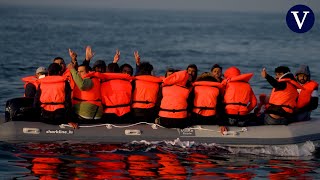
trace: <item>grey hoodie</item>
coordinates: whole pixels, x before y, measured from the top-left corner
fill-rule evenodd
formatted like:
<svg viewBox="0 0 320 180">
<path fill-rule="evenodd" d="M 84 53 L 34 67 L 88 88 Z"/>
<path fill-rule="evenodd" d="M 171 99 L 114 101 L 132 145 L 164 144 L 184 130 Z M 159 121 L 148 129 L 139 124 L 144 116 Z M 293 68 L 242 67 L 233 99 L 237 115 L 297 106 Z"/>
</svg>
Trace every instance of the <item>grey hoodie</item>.
<svg viewBox="0 0 320 180">
<path fill-rule="evenodd" d="M 311 78 L 311 74 L 308 66 L 306 65 L 300 65 L 295 74 L 296 74 L 296 76 L 299 74 L 306 74 L 309 78 L 310 79 Z"/>
</svg>

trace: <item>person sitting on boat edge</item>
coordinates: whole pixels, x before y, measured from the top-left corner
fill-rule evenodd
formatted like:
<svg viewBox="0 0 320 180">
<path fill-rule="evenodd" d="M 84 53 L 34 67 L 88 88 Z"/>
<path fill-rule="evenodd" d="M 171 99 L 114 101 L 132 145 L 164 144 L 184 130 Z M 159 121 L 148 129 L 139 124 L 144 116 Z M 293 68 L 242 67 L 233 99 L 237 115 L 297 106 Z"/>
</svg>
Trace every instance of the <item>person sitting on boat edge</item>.
<svg viewBox="0 0 320 180">
<path fill-rule="evenodd" d="M 29 76 L 22 78 L 22 81 L 25 82 L 24 87 L 25 90 L 24 97 L 27 97 L 34 98 L 35 95 L 38 87 L 38 79 L 40 79 L 46 76 L 48 73 L 47 69 L 44 67 L 40 67 L 36 69 L 35 75 L 31 76 Z"/>
<path fill-rule="evenodd" d="M 218 82 L 212 75 L 211 73 L 205 72 L 200 75 L 193 84 L 193 89 L 190 94 L 193 100 L 193 108 L 191 116 L 192 124 L 201 125 L 214 125 L 218 124 L 221 116 L 224 110 L 222 104 L 222 97 L 220 93 L 221 92 L 222 84 Z"/>
<path fill-rule="evenodd" d="M 109 63 L 113 65 L 108 67 L 110 72 L 105 73 L 101 73 L 99 77 L 101 80 L 101 98 L 104 111 L 102 121 L 108 123 L 132 123 L 131 109 L 132 87 L 131 83 L 132 77 L 128 74 L 120 73 L 118 65 L 115 63 Z"/>
<path fill-rule="evenodd" d="M 298 89 L 299 94 L 297 103 L 297 107 L 295 108 L 293 121 L 301 121 L 310 120 L 311 111 L 317 109 L 318 105 L 318 83 L 313 80 L 309 79 L 311 78 L 311 74 L 308 66 L 306 65 L 301 65 L 298 69 L 295 74 L 295 77 L 297 81 L 304 89 Z"/>
<path fill-rule="evenodd" d="M 45 77 L 39 80 L 39 86 L 34 99 L 34 108 L 39 109 L 41 113 L 40 120 L 45 123 L 54 124 L 71 123 L 71 110 L 72 106 L 71 103 L 71 89 L 68 83 L 65 78 L 60 75 L 61 71 L 61 67 L 56 63 L 52 63 L 48 68 L 48 76 Z"/>
<path fill-rule="evenodd" d="M 153 122 L 156 117 L 158 113 L 160 104 L 159 93 L 161 93 L 161 87 L 162 79 L 151 75 L 153 70 L 153 66 L 148 62 L 142 62 L 139 67 L 139 71 L 135 77 L 132 83 L 133 94 L 132 97 L 132 108 L 133 116 L 135 121 L 146 122 Z"/>
<path fill-rule="evenodd" d="M 289 68 L 285 66 L 280 66 L 275 69 L 275 75 L 276 79 L 268 74 L 264 67 L 261 72 L 261 76 L 267 80 L 272 87 L 273 87 L 265 113 L 261 117 L 266 125 L 286 125 L 290 122 L 290 118 L 292 118 L 293 112 L 297 105 L 297 100 L 299 95 L 297 89 L 304 88 L 300 84 L 296 82 L 294 77 Z"/>
<path fill-rule="evenodd" d="M 71 71 L 72 78 L 75 83 L 75 88 L 74 86 L 72 101 L 74 114 L 79 123 L 98 123 L 102 116 L 103 110 L 101 102 L 100 83 L 100 79 L 95 76 L 96 72 L 89 72 L 89 66 L 82 64 L 78 66 L 78 70 L 75 69 L 75 64 L 71 63 L 66 67 Z"/>
<path fill-rule="evenodd" d="M 216 82 L 220 82 L 221 83 L 223 79 L 222 74 L 222 67 L 217 64 L 214 64 L 211 69 L 210 72 L 211 72 L 213 77 L 218 81 Z"/>
<path fill-rule="evenodd" d="M 255 115 L 249 113 L 257 106 L 257 100 L 255 95 L 249 82 L 252 77 L 253 77 L 253 73 L 242 74 L 238 68 L 233 66 L 227 69 L 224 74 L 225 79 L 223 80 L 222 84 L 225 90 L 224 93 L 224 97 L 225 113 L 226 123 L 229 125 L 245 126 L 249 124 L 254 124 L 256 120 Z"/>
<path fill-rule="evenodd" d="M 160 125 L 169 128 L 184 128 L 189 125 L 189 116 L 188 112 L 191 112 L 192 108 L 192 101 L 189 96 L 190 92 L 190 88 L 186 86 L 189 78 L 190 74 L 188 74 L 186 70 L 178 71 L 167 77 L 163 80 L 161 97 L 162 95 L 159 113 L 159 118 L 157 118 L 155 122 Z"/>
</svg>

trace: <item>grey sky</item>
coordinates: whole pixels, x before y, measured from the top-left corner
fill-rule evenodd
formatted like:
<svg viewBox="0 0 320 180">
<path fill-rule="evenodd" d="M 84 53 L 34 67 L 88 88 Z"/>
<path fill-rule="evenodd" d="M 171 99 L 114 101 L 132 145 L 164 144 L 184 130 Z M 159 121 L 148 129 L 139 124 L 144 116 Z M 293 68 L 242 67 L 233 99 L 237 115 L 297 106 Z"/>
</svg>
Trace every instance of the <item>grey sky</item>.
<svg viewBox="0 0 320 180">
<path fill-rule="evenodd" d="M 102 8 L 121 8 L 144 9 L 153 9 L 186 10 L 208 10 L 217 11 L 215 10 L 224 11 L 251 11 L 274 12 L 280 12 L 287 11 L 293 6 L 297 4 L 303 4 L 307 5 L 315 12 L 320 12 L 320 0 L 0 0 L 0 5 L 5 4 L 18 5 L 16 4 L 35 6 L 33 5 L 44 6 L 52 6 L 75 7 Z"/>
</svg>

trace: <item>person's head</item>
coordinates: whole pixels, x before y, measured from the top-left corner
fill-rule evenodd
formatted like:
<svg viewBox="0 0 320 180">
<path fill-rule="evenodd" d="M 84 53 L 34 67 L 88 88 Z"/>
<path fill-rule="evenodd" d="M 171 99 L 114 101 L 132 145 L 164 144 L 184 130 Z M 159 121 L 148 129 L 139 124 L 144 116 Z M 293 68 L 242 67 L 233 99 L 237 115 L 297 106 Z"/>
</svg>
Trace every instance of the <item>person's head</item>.
<svg viewBox="0 0 320 180">
<path fill-rule="evenodd" d="M 142 62 L 141 64 L 140 62 L 139 68 L 139 72 L 136 74 L 141 75 L 150 75 L 152 74 L 153 66 L 148 62 Z"/>
<path fill-rule="evenodd" d="M 240 75 L 241 73 L 239 69 L 237 67 L 233 66 L 225 70 L 224 75 L 225 78 L 227 79 L 235 77 Z"/>
<path fill-rule="evenodd" d="M 198 70 L 196 65 L 195 64 L 192 64 L 188 65 L 187 69 L 186 69 L 188 74 L 190 74 L 192 78 L 192 82 L 196 80 L 197 76 L 197 74 Z"/>
<path fill-rule="evenodd" d="M 200 76 L 197 77 L 196 81 L 208 81 L 217 82 L 216 78 L 213 77 L 211 73 L 207 72 L 202 73 Z"/>
<path fill-rule="evenodd" d="M 93 71 L 103 73 L 107 72 L 106 71 L 106 63 L 102 60 L 97 60 L 93 65 Z"/>
<path fill-rule="evenodd" d="M 169 68 L 166 70 L 165 77 L 168 77 L 169 76 L 175 72 L 176 72 L 178 71 L 172 68 Z"/>
<path fill-rule="evenodd" d="M 120 69 L 117 63 L 109 63 L 108 66 L 107 70 L 108 68 L 108 72 L 115 73 L 120 73 Z"/>
<path fill-rule="evenodd" d="M 284 66 L 280 66 L 276 68 L 275 69 L 275 78 L 278 79 L 282 77 L 284 75 L 290 72 L 290 69 L 288 67 Z"/>
<path fill-rule="evenodd" d="M 48 70 L 48 75 L 50 76 L 61 75 L 61 69 L 62 69 L 60 65 L 56 63 L 53 63 L 49 65 Z"/>
<path fill-rule="evenodd" d="M 133 74 L 133 69 L 131 65 L 127 64 L 124 64 L 120 66 L 120 72 L 125 74 L 129 74 L 131 77 Z"/>
<path fill-rule="evenodd" d="M 37 69 L 35 73 L 35 77 L 36 76 L 38 80 L 41 75 L 47 75 L 48 73 L 47 69 L 44 67 L 41 67 L 37 68 Z"/>
<path fill-rule="evenodd" d="M 61 57 L 56 57 L 55 59 L 54 57 L 53 63 L 55 63 L 61 66 L 61 72 L 63 73 L 66 69 L 66 65 L 64 59 Z"/>
<path fill-rule="evenodd" d="M 77 69 L 78 74 L 82 77 L 86 75 L 89 71 L 89 67 L 87 65 L 83 64 L 82 64 L 78 66 L 78 71 Z"/>
<path fill-rule="evenodd" d="M 219 81 L 223 80 L 222 79 L 222 67 L 217 64 L 214 64 L 211 69 L 211 73 L 214 78 L 215 78 Z"/>
<path fill-rule="evenodd" d="M 296 78 L 296 79 L 300 84 L 304 84 L 309 81 L 310 81 L 310 77 L 311 75 L 309 67 L 306 65 L 300 65 L 298 69 L 295 74 Z"/>
</svg>

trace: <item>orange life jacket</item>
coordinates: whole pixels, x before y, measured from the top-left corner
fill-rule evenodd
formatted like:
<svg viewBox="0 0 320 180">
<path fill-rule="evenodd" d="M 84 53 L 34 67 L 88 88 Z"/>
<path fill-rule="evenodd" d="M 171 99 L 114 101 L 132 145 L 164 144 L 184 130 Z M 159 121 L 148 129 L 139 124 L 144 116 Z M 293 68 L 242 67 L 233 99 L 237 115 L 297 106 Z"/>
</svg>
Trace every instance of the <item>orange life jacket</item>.
<svg viewBox="0 0 320 180">
<path fill-rule="evenodd" d="M 26 77 L 25 77 L 21 79 L 25 84 L 24 85 L 24 90 L 26 88 L 27 84 L 32 83 L 36 88 L 37 91 L 39 83 L 37 78 L 35 77 L 37 76 L 28 76 Z M 24 95 L 25 97 L 25 94 Z"/>
<path fill-rule="evenodd" d="M 102 80 L 101 89 L 101 97 L 102 103 L 105 109 L 104 108 L 104 113 L 111 113 L 115 114 L 120 117 L 125 114 L 130 112 L 131 108 L 130 107 L 131 104 L 132 88 L 131 82 L 132 78 L 130 75 L 121 73 L 102 73 L 99 78 Z"/>
<path fill-rule="evenodd" d="M 141 75 L 135 77 L 135 88 L 133 93 L 133 97 L 132 108 L 150 108 L 154 107 L 157 101 L 157 100 L 160 84 L 162 81 L 161 79 L 150 75 Z"/>
<path fill-rule="evenodd" d="M 189 76 L 187 72 L 188 71 L 182 71 L 176 72 L 169 76 L 163 80 L 162 97 L 159 114 L 160 117 L 171 118 L 187 118 L 188 114 L 187 112 L 187 108 L 188 106 L 187 101 L 190 91 L 188 88 L 184 87 L 185 86 Z"/>
<path fill-rule="evenodd" d="M 101 106 L 101 97 L 100 88 L 101 90 L 100 83 L 100 79 L 95 76 L 95 72 L 91 72 L 87 74 L 82 78 L 91 78 L 92 82 L 93 82 L 93 86 L 91 89 L 84 91 L 79 89 L 77 85 L 75 85 L 73 92 L 73 99 L 72 104 L 76 104 L 84 101 L 89 103 L 94 104 L 98 106 Z"/>
<path fill-rule="evenodd" d="M 65 69 L 67 70 L 64 72 L 62 76 L 65 78 L 63 79 L 66 79 L 69 83 L 71 90 L 73 90 L 75 86 L 75 83 L 72 78 L 72 75 L 69 69 Z"/>
<path fill-rule="evenodd" d="M 251 78 L 252 78 L 253 74 L 254 73 L 249 73 L 247 74 L 243 74 L 227 79 L 225 79 L 223 83 L 225 84 L 224 102 L 226 106 L 225 105 L 225 110 L 226 114 L 233 115 L 245 115 L 249 113 L 256 106 L 257 102 L 256 98 L 249 83 L 248 83 Z"/>
<path fill-rule="evenodd" d="M 66 107 L 65 106 L 65 79 L 61 76 L 47 76 L 39 80 L 40 84 L 41 95 L 40 97 L 41 107 L 47 111 L 54 111 L 58 109 Z"/>
<path fill-rule="evenodd" d="M 297 108 L 301 108 L 309 104 L 311 99 L 311 95 L 314 90 L 318 89 L 318 83 L 312 80 L 310 80 L 310 81 L 302 85 L 304 88 L 305 89 L 301 89 L 301 90 L 298 97 Z"/>
<path fill-rule="evenodd" d="M 297 91 L 297 89 L 304 89 L 300 84 L 295 81 L 288 78 L 284 78 L 284 79 L 277 80 L 280 82 L 286 82 L 286 88 L 283 90 L 277 90 L 276 92 L 275 88 L 273 88 L 270 96 L 269 103 L 271 105 L 281 106 L 285 112 L 286 111 L 288 113 L 292 113 L 294 108 L 297 106 L 297 100 L 299 95 Z"/>
<path fill-rule="evenodd" d="M 204 81 L 198 81 L 194 83 L 193 82 L 194 90 L 194 105 L 193 112 L 203 116 L 211 116 L 216 115 L 216 110 L 217 100 L 219 93 L 219 92 L 222 87 L 221 83 L 216 82 Z"/>
</svg>

